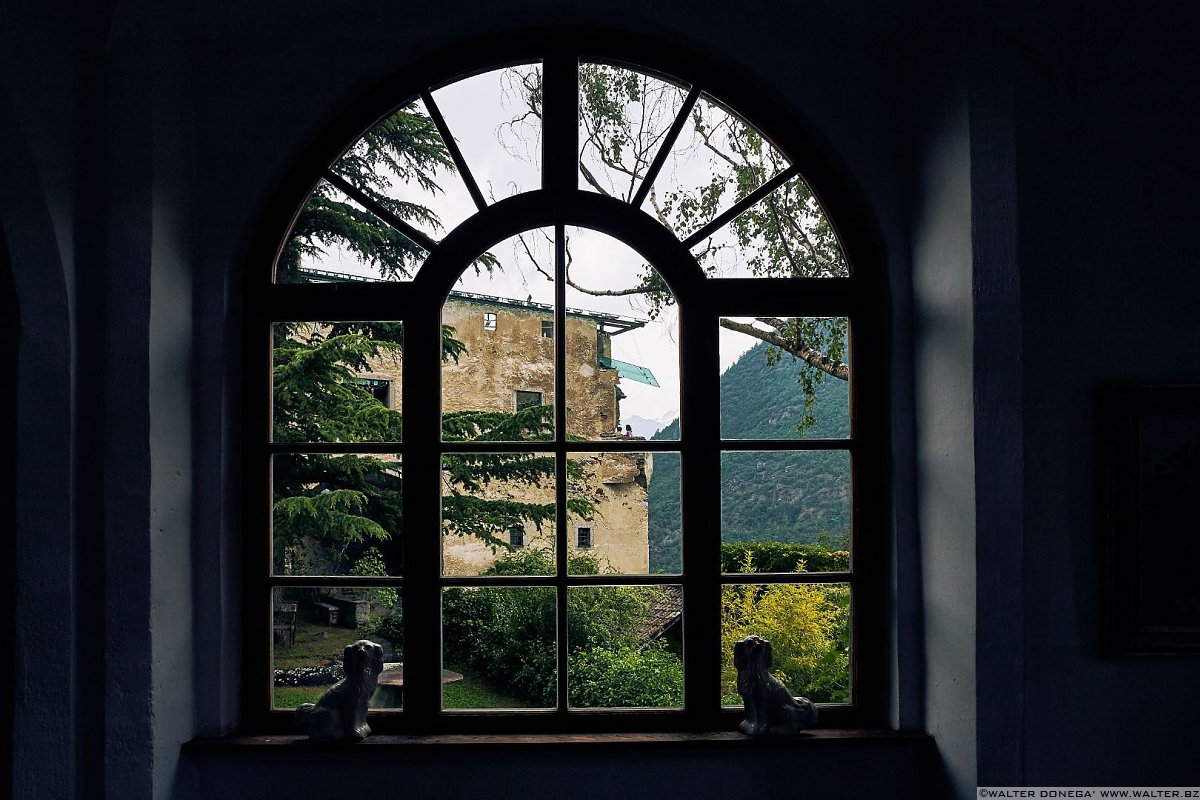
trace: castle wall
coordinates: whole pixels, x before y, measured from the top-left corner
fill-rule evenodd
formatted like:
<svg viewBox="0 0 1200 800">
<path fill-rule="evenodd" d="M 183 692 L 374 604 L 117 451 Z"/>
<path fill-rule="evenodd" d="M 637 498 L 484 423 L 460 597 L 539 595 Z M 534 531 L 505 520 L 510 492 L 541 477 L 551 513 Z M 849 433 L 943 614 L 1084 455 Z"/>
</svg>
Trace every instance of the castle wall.
<svg viewBox="0 0 1200 800">
<path fill-rule="evenodd" d="M 577 460 L 582 464 L 583 476 L 569 491 L 569 497 L 585 497 L 594 505 L 594 513 L 586 518 L 569 514 L 567 542 L 571 551 L 578 551 L 576 533 L 579 526 L 591 528 L 592 546 L 583 551 L 596 555 L 600 559 L 602 571 L 610 570 L 626 574 L 645 574 L 649 571 L 647 486 L 653 470 L 652 454 L 631 453 L 580 454 Z M 445 539 L 443 550 L 443 569 L 447 575 L 478 575 L 506 551 L 502 548 L 495 549 L 475 538 L 450 536 Z M 554 499 L 552 483 L 548 481 L 545 486 L 532 487 L 500 481 L 487 488 L 481 495 L 488 499 L 508 499 L 539 503 L 552 503 Z M 532 523 L 525 523 L 524 547 L 554 550 L 554 523 L 543 524 L 540 529 Z"/>
<path fill-rule="evenodd" d="M 443 323 L 454 328 L 454 337 L 465 345 L 466 352 L 442 367 L 443 412 L 476 411 L 515 412 L 517 391 L 541 393 L 543 405 L 554 404 L 554 337 L 543 335 L 543 322 L 553 322 L 553 314 L 547 309 L 451 298 L 443 308 Z M 577 527 L 591 527 L 592 547 L 587 550 L 600 558 L 601 568 L 629 574 L 645 574 L 649 569 L 647 487 L 653 460 L 649 454 L 611 454 L 582 455 L 585 476 L 572 496 L 585 495 L 596 507 L 590 519 L 570 518 L 567 540 L 575 550 Z M 616 370 L 599 367 L 596 320 L 567 314 L 566 348 L 568 435 L 592 440 L 612 434 L 620 419 L 616 393 L 619 377 Z M 472 537 L 448 536 L 443 547 L 443 568 L 448 575 L 475 575 L 485 570 L 503 551 Z M 497 481 L 483 492 L 483 497 L 543 504 L 554 502 L 553 480 L 547 479 L 544 487 Z M 389 356 L 374 360 L 364 377 L 391 381 L 387 403 L 400 411 L 402 360 Z M 525 523 L 524 547 L 554 549 L 554 525 Z M 485 314 L 495 314 L 494 330 L 485 326 Z"/>
</svg>

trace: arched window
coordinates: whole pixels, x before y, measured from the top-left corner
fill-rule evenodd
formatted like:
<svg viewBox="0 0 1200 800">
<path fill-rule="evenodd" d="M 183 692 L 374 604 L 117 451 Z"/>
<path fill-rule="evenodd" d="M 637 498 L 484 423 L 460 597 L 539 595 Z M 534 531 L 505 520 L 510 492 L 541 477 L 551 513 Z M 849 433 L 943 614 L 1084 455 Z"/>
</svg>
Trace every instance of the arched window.
<svg viewBox="0 0 1200 800">
<path fill-rule="evenodd" d="M 402 101 L 341 147 L 326 150 L 247 320 L 253 341 L 271 343 L 254 365 L 271 413 L 251 414 L 251 529 L 271 532 L 249 546 L 250 698 L 265 727 L 288 728 L 291 710 L 337 679 L 341 649 L 359 637 L 384 643 L 386 667 L 373 702 L 375 731 L 711 730 L 732 727 L 739 718 L 731 643 L 752 632 L 773 640 L 775 669 L 793 691 L 821 702 L 823 726 L 877 720 L 883 421 L 877 268 L 852 226 L 834 227 L 839 188 L 795 123 L 727 75 L 685 58 L 576 48 L 543 40 L 520 49 L 475 53 L 477 67 L 413 69 L 393 90 Z"/>
</svg>

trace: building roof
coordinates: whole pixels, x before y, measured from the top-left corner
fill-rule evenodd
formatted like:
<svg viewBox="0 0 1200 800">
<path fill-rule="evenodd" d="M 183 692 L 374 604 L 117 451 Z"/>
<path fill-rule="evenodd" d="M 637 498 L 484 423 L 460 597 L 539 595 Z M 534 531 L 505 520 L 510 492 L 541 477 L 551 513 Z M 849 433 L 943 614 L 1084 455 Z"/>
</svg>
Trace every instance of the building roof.
<svg viewBox="0 0 1200 800">
<path fill-rule="evenodd" d="M 596 322 L 600 331 L 611 336 L 645 326 L 648 320 L 603 312 L 568 307 L 564 310 L 570 316 L 589 319 Z M 524 301 L 472 292 L 453 291 L 449 294 L 448 299 L 471 303 L 539 311 L 553 315 L 554 309 L 552 305 L 533 301 L 532 298 Z M 319 283 L 346 282 L 371 283 L 374 279 L 347 273 L 316 269 L 301 269 L 298 274 L 307 281 Z"/>
<path fill-rule="evenodd" d="M 659 591 L 655 592 L 651 604 L 650 613 L 645 621 L 637 626 L 636 633 L 639 641 L 652 641 L 661 637 L 682 618 L 682 586 L 667 585 L 658 587 Z"/>
</svg>

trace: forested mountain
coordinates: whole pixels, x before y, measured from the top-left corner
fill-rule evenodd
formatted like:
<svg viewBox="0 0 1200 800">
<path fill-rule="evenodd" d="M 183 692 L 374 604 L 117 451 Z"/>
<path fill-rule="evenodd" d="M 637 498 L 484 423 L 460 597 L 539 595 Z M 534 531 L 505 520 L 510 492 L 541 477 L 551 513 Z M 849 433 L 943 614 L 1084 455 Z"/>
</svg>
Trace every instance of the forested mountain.
<svg viewBox="0 0 1200 800">
<path fill-rule="evenodd" d="M 721 496 L 721 540 L 725 542 L 751 541 L 810 542 L 821 540 L 841 547 L 849 535 L 849 455 L 844 451 L 815 451 L 780 453 L 741 451 L 722 455 Z M 798 382 L 802 364 L 785 355 L 776 365 L 769 365 L 763 343 L 748 351 L 720 377 L 722 436 L 726 439 L 779 439 L 842 438 L 849 435 L 848 383 L 829 377 L 817 386 L 813 424 L 797 431 L 797 423 L 805 414 L 803 393 Z M 680 466 L 677 454 L 658 453 L 654 458 L 654 469 L 648 492 L 650 561 L 651 571 L 678 571 L 680 564 Z M 653 438 L 666 440 L 679 438 L 678 419 Z"/>
</svg>

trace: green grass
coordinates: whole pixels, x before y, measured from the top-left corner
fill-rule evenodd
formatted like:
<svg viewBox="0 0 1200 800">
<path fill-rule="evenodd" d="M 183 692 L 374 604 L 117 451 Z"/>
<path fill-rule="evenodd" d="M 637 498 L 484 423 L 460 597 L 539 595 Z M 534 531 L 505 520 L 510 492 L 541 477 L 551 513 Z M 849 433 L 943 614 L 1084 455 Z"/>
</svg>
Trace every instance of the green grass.
<svg viewBox="0 0 1200 800">
<path fill-rule="evenodd" d="M 314 686 L 312 687 L 274 687 L 274 707 L 278 709 L 292 709 L 303 703 L 316 703 L 329 687 L 325 686 Z"/>
<path fill-rule="evenodd" d="M 322 666 L 332 663 L 340 663 L 344 647 L 359 637 L 355 631 L 340 627 L 321 625 L 302 614 L 297 618 L 295 645 L 282 647 L 276 646 L 274 650 L 274 669 L 291 669 L 303 667 Z"/>
<path fill-rule="evenodd" d="M 473 676 L 465 674 L 463 680 L 443 685 L 443 707 L 450 709 L 480 709 L 489 708 L 508 709 L 529 707 L 528 703 L 496 692 L 487 687 L 481 680 Z M 447 667 L 452 670 L 457 671 L 454 667 Z"/>
</svg>

